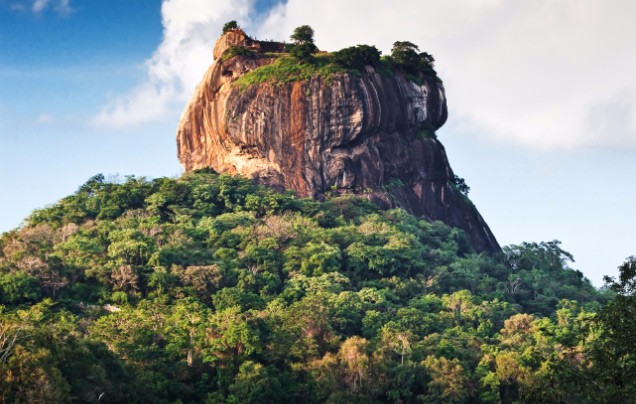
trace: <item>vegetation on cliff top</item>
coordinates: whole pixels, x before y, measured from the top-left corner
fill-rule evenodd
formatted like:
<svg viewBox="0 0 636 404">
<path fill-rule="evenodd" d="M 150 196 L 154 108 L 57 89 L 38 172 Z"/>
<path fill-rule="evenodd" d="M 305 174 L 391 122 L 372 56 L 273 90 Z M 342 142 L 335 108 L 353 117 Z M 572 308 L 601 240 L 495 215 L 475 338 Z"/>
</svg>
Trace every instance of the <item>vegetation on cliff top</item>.
<svg viewBox="0 0 636 404">
<path fill-rule="evenodd" d="M 334 74 L 347 72 L 346 69 L 336 64 L 332 63 L 333 56 L 328 54 L 318 54 L 313 57 L 313 62 L 301 64 L 293 57 L 285 55 L 280 56 L 273 62 L 253 70 L 240 77 L 232 84 L 240 88 L 244 89 L 251 85 L 266 83 L 284 83 L 307 80 L 313 77 L 320 76 L 329 82 L 332 78 Z"/>
<path fill-rule="evenodd" d="M 382 212 L 362 198 L 343 197 L 317 202 L 275 192 L 239 178 L 200 171 L 175 180 L 132 178 L 108 181 L 98 174 L 61 202 L 33 213 L 21 228 L 0 237 L 0 347 L 0 402 L 351 402 L 572 402 L 625 401 L 634 394 L 634 352 L 625 338 L 633 332 L 633 323 L 624 323 L 625 311 L 634 310 L 633 261 L 611 288 L 622 298 L 607 306 L 599 322 L 595 313 L 605 298 L 566 263 L 572 258 L 556 242 L 530 243 L 507 247 L 501 256 L 474 254 L 462 231 L 415 218 L 399 210 Z"/>
<path fill-rule="evenodd" d="M 367 66 L 371 66 L 385 76 L 391 75 L 396 71 L 401 71 L 411 80 L 421 85 L 425 77 L 440 81 L 434 68 L 434 58 L 426 52 L 419 53 L 419 46 L 407 41 L 399 41 L 394 43 L 391 55 L 381 58 L 381 52 L 375 46 L 363 45 L 348 47 L 332 53 L 324 52 L 318 53 L 318 49 L 314 43 L 314 30 L 310 27 L 305 25 L 296 28 L 291 36 L 293 43 L 287 46 L 289 53 L 268 54 L 264 56 L 277 58 L 274 62 L 251 71 L 237 79 L 234 84 L 241 88 L 260 83 L 283 83 L 306 80 L 314 76 L 320 76 L 329 81 L 334 74 L 347 72 L 359 77 Z M 242 46 L 234 46 L 227 49 L 222 56 L 223 61 L 238 56 L 258 57 L 260 53 L 249 50 Z"/>
<path fill-rule="evenodd" d="M 290 53 L 298 62 L 311 64 L 313 61 L 313 55 L 318 52 L 318 49 L 314 42 L 314 31 L 309 25 L 304 25 L 296 28 L 290 37 L 294 42 L 290 49 Z"/>
</svg>

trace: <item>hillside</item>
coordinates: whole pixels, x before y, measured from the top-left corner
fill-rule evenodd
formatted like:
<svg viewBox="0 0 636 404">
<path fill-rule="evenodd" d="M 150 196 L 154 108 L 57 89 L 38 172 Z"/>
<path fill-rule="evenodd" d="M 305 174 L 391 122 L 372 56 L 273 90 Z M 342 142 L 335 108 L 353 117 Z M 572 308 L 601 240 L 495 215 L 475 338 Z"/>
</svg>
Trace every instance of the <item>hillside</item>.
<svg viewBox="0 0 636 404">
<path fill-rule="evenodd" d="M 502 256 L 475 255 L 463 232 L 440 223 L 420 220 L 400 210 L 383 211 L 363 199 L 344 195 L 318 202 L 272 191 L 237 177 L 197 171 L 176 180 L 163 178 L 152 181 L 131 177 L 116 183 L 95 175 L 73 195 L 30 216 L 22 228 L 3 235 L 0 244 L 1 335 L 4 352 L 0 397 L 3 401 L 95 401 L 101 394 L 103 402 L 284 402 L 361 401 L 495 402 L 560 397 L 566 402 L 583 402 L 589 395 L 583 377 L 590 377 L 589 361 L 580 359 L 599 337 L 590 324 L 601 297 L 580 273 L 565 266 L 570 257 L 554 242 L 505 247 Z"/>
</svg>

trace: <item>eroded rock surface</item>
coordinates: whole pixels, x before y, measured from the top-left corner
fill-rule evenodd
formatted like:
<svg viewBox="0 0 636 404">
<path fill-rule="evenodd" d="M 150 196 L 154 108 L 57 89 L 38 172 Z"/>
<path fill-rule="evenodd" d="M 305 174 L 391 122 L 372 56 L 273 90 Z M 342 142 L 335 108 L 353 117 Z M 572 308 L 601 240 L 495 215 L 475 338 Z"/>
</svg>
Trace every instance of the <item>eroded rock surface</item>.
<svg viewBox="0 0 636 404">
<path fill-rule="evenodd" d="M 227 47 L 235 45 L 239 39 L 232 32 L 220 38 L 214 49 L 216 60 L 208 70 L 185 109 L 178 128 L 177 137 L 179 159 L 187 171 L 208 167 L 223 173 L 238 173 L 274 187 L 294 190 L 301 196 L 309 196 L 319 199 L 330 193 L 352 193 L 366 197 L 384 208 L 400 207 L 417 216 L 440 221 L 466 231 L 476 251 L 497 252 L 500 247 L 485 222 L 472 203 L 452 185 L 453 174 L 443 146 L 432 133 L 447 121 L 446 100 L 443 85 L 433 78 L 425 78 L 420 86 L 398 72 L 386 78 L 369 66 L 360 77 L 346 73 L 333 75 L 327 80 L 317 75 L 308 80 L 285 83 L 264 83 L 241 88 L 232 83 L 247 72 L 274 61 L 266 57 L 254 58 L 237 56 L 222 62 L 220 56 Z"/>
</svg>

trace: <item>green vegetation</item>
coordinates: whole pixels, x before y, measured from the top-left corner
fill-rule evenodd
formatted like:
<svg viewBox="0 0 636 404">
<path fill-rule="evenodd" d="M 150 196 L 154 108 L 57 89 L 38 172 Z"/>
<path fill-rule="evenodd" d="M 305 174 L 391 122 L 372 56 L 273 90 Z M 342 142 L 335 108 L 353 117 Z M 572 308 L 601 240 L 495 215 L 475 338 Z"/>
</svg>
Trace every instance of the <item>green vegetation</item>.
<svg viewBox="0 0 636 404">
<path fill-rule="evenodd" d="M 467 196 L 470 190 L 470 188 L 466 183 L 464 179 L 456 175 L 455 174 L 451 181 L 452 186 L 459 192 L 463 194 L 465 196 Z"/>
<path fill-rule="evenodd" d="M 627 402 L 634 396 L 634 258 L 623 265 L 619 281 L 610 280 L 609 304 L 580 273 L 566 266 L 572 257 L 557 242 L 529 243 L 506 247 L 500 257 L 474 253 L 463 231 L 412 217 L 401 210 L 382 211 L 362 198 L 340 196 L 321 203 L 275 192 L 238 177 L 200 172 L 173 179 L 128 178 L 110 182 L 99 174 L 57 204 L 32 213 L 23 227 L 0 237 L 0 339 L 0 402 L 437 402 L 562 402 L 566 403 Z"/>
<path fill-rule="evenodd" d="M 312 63 L 299 64 L 295 58 L 283 55 L 278 58 L 272 63 L 261 67 L 251 71 L 238 78 L 234 83 L 235 86 L 244 89 L 251 85 L 265 83 L 271 83 L 275 84 L 306 80 L 319 76 L 329 82 L 334 74 L 342 73 L 347 70 L 335 64 L 331 63 L 332 56 L 328 54 L 319 54 L 314 56 Z"/>
<path fill-rule="evenodd" d="M 397 178 L 389 178 L 386 182 L 386 183 L 382 188 L 386 191 L 393 189 L 399 188 L 403 188 L 405 185 L 401 179 Z"/>
<path fill-rule="evenodd" d="M 427 77 L 441 83 L 433 67 L 434 63 L 434 57 L 426 52 L 418 53 L 419 48 L 410 42 L 395 42 L 391 56 L 381 57 L 381 52 L 375 46 L 365 45 L 358 45 L 342 49 L 333 53 L 319 53 L 314 41 L 314 31 L 310 26 L 304 25 L 296 28 L 290 37 L 294 43 L 285 45 L 285 53 L 276 53 L 260 54 L 262 57 L 271 57 L 276 59 L 272 64 L 266 65 L 251 71 L 240 77 L 234 84 L 243 89 L 251 85 L 265 83 L 285 83 L 306 80 L 315 76 L 321 76 L 329 81 L 334 74 L 347 73 L 360 77 L 364 71 L 365 66 L 373 66 L 383 77 L 388 77 L 401 70 L 408 79 L 421 85 Z M 223 61 L 239 55 L 244 56 L 255 57 L 260 55 L 241 46 L 229 48 L 222 57 Z"/>
<path fill-rule="evenodd" d="M 232 30 L 237 29 L 239 28 L 238 23 L 234 20 L 233 20 L 224 24 L 222 31 L 222 34 L 224 34 Z"/>
<path fill-rule="evenodd" d="M 592 361 L 601 365 L 596 367 L 593 377 L 599 385 L 606 388 L 602 398 L 607 402 L 632 402 L 636 396 L 636 346 L 634 342 L 636 338 L 636 257 L 631 256 L 619 268 L 619 276 L 617 280 L 609 277 L 605 278 L 606 286 L 615 294 L 615 298 L 600 311 L 599 316 L 600 323 L 605 332 L 590 349 Z"/>
<path fill-rule="evenodd" d="M 434 69 L 434 57 L 426 52 L 418 53 L 420 47 L 408 41 L 398 41 L 393 44 L 391 57 L 392 61 L 400 68 L 406 72 L 416 76 L 418 78 L 420 73 L 428 76 L 437 77 L 437 74 Z"/>
<path fill-rule="evenodd" d="M 366 65 L 375 66 L 379 66 L 381 53 L 376 47 L 365 45 L 357 45 L 357 46 L 345 48 L 334 53 L 333 62 L 334 63 L 348 69 L 359 71 L 363 70 Z"/>
<path fill-rule="evenodd" d="M 221 61 L 225 61 L 230 59 L 236 56 L 243 56 L 247 57 L 254 58 L 258 57 L 258 53 L 247 48 L 243 46 L 232 46 L 225 50 L 222 55 Z"/>
<path fill-rule="evenodd" d="M 398 41 L 393 44 L 391 56 L 393 60 L 397 65 L 410 70 L 415 70 L 419 64 L 420 60 L 417 51 L 419 50 L 418 46 L 408 41 Z"/>
<path fill-rule="evenodd" d="M 314 59 L 313 56 L 318 50 L 314 42 L 314 31 L 309 25 L 304 25 L 296 28 L 290 37 L 294 43 L 290 50 L 291 56 L 301 63 L 313 63 Z"/>
</svg>

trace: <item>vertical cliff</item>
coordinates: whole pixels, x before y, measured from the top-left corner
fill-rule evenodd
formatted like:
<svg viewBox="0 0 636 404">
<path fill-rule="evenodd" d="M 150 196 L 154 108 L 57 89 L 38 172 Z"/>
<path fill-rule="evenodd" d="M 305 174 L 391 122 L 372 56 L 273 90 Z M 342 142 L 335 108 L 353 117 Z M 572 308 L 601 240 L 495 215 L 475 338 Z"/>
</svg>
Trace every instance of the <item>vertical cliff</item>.
<svg viewBox="0 0 636 404">
<path fill-rule="evenodd" d="M 245 44 L 245 39 L 233 31 L 221 37 L 214 48 L 215 61 L 205 74 L 182 115 L 177 134 L 179 159 L 187 171 L 208 167 L 220 172 L 243 174 L 265 184 L 283 189 L 293 189 L 300 195 L 321 199 L 328 193 L 355 194 L 368 198 L 384 208 L 400 207 L 417 216 L 442 221 L 449 225 L 466 230 L 476 251 L 495 252 L 501 250 L 496 240 L 473 204 L 453 184 L 454 177 L 443 146 L 433 134 L 447 119 L 446 99 L 443 86 L 436 77 L 409 77 L 398 71 L 387 74 L 368 66 L 359 74 L 338 71 L 327 76 L 318 74 L 302 80 L 284 81 L 274 80 L 246 86 L 235 85 L 237 79 L 261 67 L 275 62 L 277 55 L 266 53 L 230 57 L 223 61 L 222 55 L 229 47 Z"/>
</svg>

